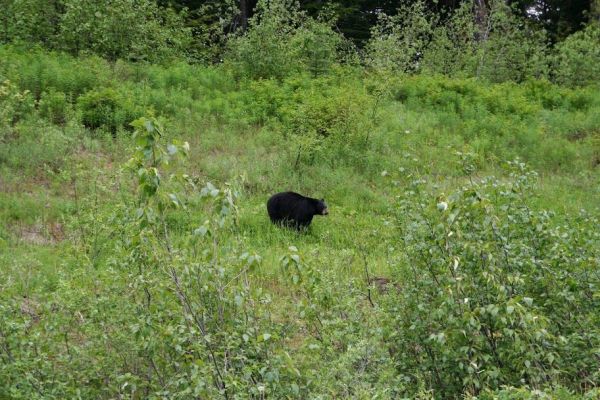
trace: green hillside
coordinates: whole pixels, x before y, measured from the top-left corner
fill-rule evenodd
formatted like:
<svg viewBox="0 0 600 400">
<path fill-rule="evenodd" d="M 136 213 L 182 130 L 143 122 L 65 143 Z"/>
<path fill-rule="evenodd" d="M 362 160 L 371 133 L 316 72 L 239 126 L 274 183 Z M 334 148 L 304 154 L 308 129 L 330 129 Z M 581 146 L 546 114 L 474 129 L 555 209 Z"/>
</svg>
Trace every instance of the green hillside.
<svg viewBox="0 0 600 400">
<path fill-rule="evenodd" d="M 319 41 L 325 25 L 310 18 L 293 33 L 277 30 L 287 24 L 271 16 L 230 41 L 223 63 L 194 62 L 172 54 L 159 60 L 108 56 L 94 47 L 78 54 L 15 39 L 0 45 L 0 399 L 331 399 L 465 398 L 490 399 L 597 399 L 600 392 L 600 89 L 594 76 L 599 64 L 576 69 L 575 56 L 583 45 L 598 46 L 580 31 L 558 46 L 544 63 L 552 71 L 539 75 L 513 57 L 505 69 L 481 62 L 474 71 L 465 66 L 484 54 L 477 48 L 462 70 L 447 74 L 437 67 L 444 53 L 437 47 L 418 61 L 427 71 L 400 70 L 406 52 L 388 53 L 393 37 L 372 42 L 354 58 L 338 39 Z M 271 194 L 289 190 L 327 201 L 329 216 L 316 216 L 308 230 L 300 232 L 272 225 L 265 206 Z M 259 52 L 267 35 L 282 35 L 281 44 Z"/>
</svg>

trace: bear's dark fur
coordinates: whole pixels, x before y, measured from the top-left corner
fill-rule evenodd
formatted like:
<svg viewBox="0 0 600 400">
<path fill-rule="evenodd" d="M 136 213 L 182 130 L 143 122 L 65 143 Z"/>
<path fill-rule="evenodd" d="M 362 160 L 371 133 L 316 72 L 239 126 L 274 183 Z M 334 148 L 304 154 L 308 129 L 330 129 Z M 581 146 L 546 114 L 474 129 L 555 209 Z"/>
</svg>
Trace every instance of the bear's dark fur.
<svg viewBox="0 0 600 400">
<path fill-rule="evenodd" d="M 270 219 L 273 223 L 292 227 L 298 230 L 309 226 L 314 215 L 328 215 L 328 209 L 324 199 L 317 199 L 306 197 L 294 192 L 282 192 L 274 195 L 267 201 L 267 208 Z"/>
</svg>

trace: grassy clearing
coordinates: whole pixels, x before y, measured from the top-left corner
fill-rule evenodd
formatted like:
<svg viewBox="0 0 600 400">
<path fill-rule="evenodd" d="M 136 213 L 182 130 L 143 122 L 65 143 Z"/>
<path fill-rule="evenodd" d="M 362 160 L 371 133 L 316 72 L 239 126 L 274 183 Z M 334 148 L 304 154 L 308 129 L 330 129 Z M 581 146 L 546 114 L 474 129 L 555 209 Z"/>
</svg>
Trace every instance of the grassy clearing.
<svg viewBox="0 0 600 400">
<path fill-rule="evenodd" d="M 367 398 L 487 396 L 506 385 L 529 389 L 565 386 L 562 393 L 597 393 L 598 373 L 593 367 L 599 340 L 597 215 L 600 202 L 600 93 L 597 88 L 565 89 L 539 80 L 520 85 L 438 77 L 387 77 L 383 89 L 379 80 L 345 68 L 315 79 L 300 74 L 284 80 L 235 81 L 226 69 L 176 65 L 165 67 L 114 63 L 1 47 L 0 102 L 4 109 L 0 138 L 0 327 L 0 398 L 99 398 L 224 397 Z M 147 200 L 139 196 L 136 179 L 122 167 L 136 150 L 128 121 L 149 109 L 167 128 L 161 143 L 189 141 L 192 152 L 183 166 L 173 166 L 172 173 L 185 171 L 197 181 L 197 192 L 186 189 L 190 200 L 209 181 L 223 189 L 228 181 L 240 195 L 234 215 L 220 229 L 215 205 L 192 199 L 187 208 L 163 212 L 172 248 L 165 249 L 163 237 L 150 228 L 139 229 L 132 212 Z M 271 226 L 264 206 L 270 193 L 291 190 L 326 199 L 332 214 L 316 220 L 304 235 Z M 172 265 L 181 275 L 189 293 L 200 293 L 189 309 L 205 310 L 216 351 L 186 322 L 169 272 Z M 538 178 L 505 167 L 516 156 L 540 173 Z M 435 207 L 443 201 L 459 214 L 456 231 Z M 210 219 L 213 237 L 195 238 L 189 234 Z M 461 291 L 477 305 L 467 312 L 452 296 Z M 459 260 L 464 287 L 445 269 Z M 374 276 L 391 280 L 381 291 L 366 281 Z M 216 352 L 223 378 L 210 368 L 211 350 Z M 474 343 L 461 338 L 460 329 L 468 329 L 471 337 L 491 340 Z M 479 208 L 470 200 L 473 190 L 486 199 Z M 253 265 L 244 254 L 259 254 L 261 261 Z M 164 172 L 164 190 L 175 190 Z M 481 181 L 488 176 L 498 177 L 494 184 Z"/>
</svg>

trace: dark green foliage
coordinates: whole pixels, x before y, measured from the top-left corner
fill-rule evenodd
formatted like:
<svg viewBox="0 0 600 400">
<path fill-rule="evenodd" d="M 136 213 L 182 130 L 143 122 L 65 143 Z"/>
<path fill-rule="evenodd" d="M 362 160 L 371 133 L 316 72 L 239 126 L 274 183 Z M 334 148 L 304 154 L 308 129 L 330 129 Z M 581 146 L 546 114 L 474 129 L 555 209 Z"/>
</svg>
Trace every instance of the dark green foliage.
<svg viewBox="0 0 600 400">
<path fill-rule="evenodd" d="M 418 1 L 410 5 L 406 5 L 398 9 L 398 14 L 391 16 L 384 14 L 379 14 L 378 23 L 372 28 L 371 39 L 366 46 L 367 56 L 367 63 L 371 68 L 380 69 L 396 72 L 418 72 L 420 68 L 420 59 L 428 46 L 432 32 L 438 21 L 438 17 L 434 14 L 428 12 L 423 1 Z"/>
<path fill-rule="evenodd" d="M 585 22 L 591 22 L 594 17 L 592 12 L 594 0 L 545 0 L 541 1 L 529 0 L 511 0 L 508 4 L 516 5 L 524 17 L 528 18 L 533 22 L 541 25 L 550 35 L 553 41 L 558 41 L 563 40 L 569 35 L 580 29 Z"/>
<path fill-rule="evenodd" d="M 236 74 L 242 74 L 247 77 L 254 78 L 282 78 L 301 71 L 310 71 L 314 76 L 328 71 L 338 58 L 337 53 L 343 39 L 340 35 L 333 31 L 332 27 L 326 23 L 314 20 L 308 17 L 295 6 L 293 1 L 279 0 L 270 2 L 259 2 L 258 12 L 250 22 L 249 30 L 241 36 L 230 40 L 226 60 L 233 68 Z"/>
<path fill-rule="evenodd" d="M 505 2 L 498 0 L 476 3 L 456 1 L 399 3 L 364 0 L 337 1 L 332 4 L 308 1 L 298 2 L 292 0 L 227 2 L 197 1 L 184 4 L 192 8 L 190 12 L 178 1 L 158 2 L 152 1 L 113 0 L 105 4 L 87 0 L 36 0 L 32 2 L 8 0 L 0 15 L 3 42 L 29 45 L 33 44 L 74 54 L 93 53 L 113 62 L 119 59 L 159 62 L 187 59 L 208 63 L 227 62 L 238 77 L 281 78 L 306 70 L 315 76 L 326 73 L 337 63 L 355 63 L 361 58 L 368 67 L 411 73 L 432 72 L 452 76 L 473 76 L 496 82 L 513 81 L 520 82 L 533 78 L 549 77 L 562 84 L 592 84 L 595 71 L 598 36 L 593 11 L 589 13 L 590 22 L 587 29 L 578 31 L 584 15 L 592 6 L 585 1 L 561 7 L 555 2 L 533 3 L 529 1 Z M 541 26 L 551 27 L 550 39 L 561 38 L 555 55 L 551 41 Z M 358 51 L 348 40 L 352 36 L 366 51 Z M 38 100 L 44 88 L 30 88 Z M 34 76 L 44 76 L 44 70 L 39 68 Z M 76 88 L 59 88 L 66 94 Z M 86 71 L 77 71 L 75 75 L 85 75 Z M 574 36 L 563 40 L 571 31 Z M 29 68 L 41 67 L 34 62 Z"/>
<path fill-rule="evenodd" d="M 113 0 L 106 2 L 101 2 L 86 0 L 38 0 L 32 1 L 6 0 L 1 8 L 0 19 L 3 23 L 3 34 L 0 38 L 1 42 L 23 42 L 33 44 L 40 44 L 50 49 L 62 50 L 75 54 L 91 52 L 113 61 L 119 58 L 132 60 L 160 62 L 184 56 L 191 40 L 190 31 L 183 26 L 183 16 L 170 9 L 158 7 L 154 1 Z"/>
<path fill-rule="evenodd" d="M 373 28 L 372 37 L 367 46 L 367 63 L 371 68 L 413 73 L 424 71 L 454 76 L 465 76 L 481 78 L 494 82 L 514 81 L 520 82 L 530 78 L 540 78 L 547 75 L 547 51 L 544 32 L 516 16 L 502 1 L 492 1 L 486 6 L 484 20 L 478 23 L 474 18 L 471 3 L 466 2 L 442 21 L 438 15 L 430 12 L 422 0 L 411 5 L 400 8 L 395 16 L 380 15 L 378 24 Z"/>
<path fill-rule="evenodd" d="M 398 7 L 410 3 L 405 1 L 373 0 L 334 0 L 330 1 L 314 0 L 299 0 L 300 8 L 313 17 L 327 10 L 334 10 L 338 18 L 337 26 L 344 36 L 352 40 L 362 48 L 369 39 L 371 28 L 377 24 L 377 15 L 382 12 L 388 15 L 394 15 Z M 509 0 L 507 4 L 514 7 L 522 17 L 542 27 L 549 32 L 553 41 L 559 41 L 580 29 L 584 23 L 593 21 L 597 16 L 598 11 L 594 11 L 594 0 Z M 225 3 L 237 13 L 241 13 L 241 1 L 221 2 L 213 0 L 161 0 L 158 4 L 179 7 L 188 7 L 191 11 L 188 21 L 191 26 L 210 25 L 215 19 L 212 14 L 213 10 Z M 444 20 L 450 14 L 461 6 L 461 0 L 428 0 L 424 2 L 427 11 L 439 14 Z M 228 19 L 230 11 L 222 14 L 224 19 L 230 24 L 225 30 L 235 27 L 241 17 Z M 253 10 L 257 2 L 253 0 L 245 0 L 247 16 L 253 16 Z"/>
<path fill-rule="evenodd" d="M 186 19 L 187 26 L 191 28 L 192 36 L 192 41 L 188 50 L 190 59 L 206 63 L 219 63 L 224 55 L 227 45 L 228 35 L 232 34 L 235 30 L 236 25 L 235 23 L 238 16 L 238 9 L 234 0 L 210 0 L 206 1 L 196 2 L 202 4 L 184 4 L 191 9 Z"/>
<path fill-rule="evenodd" d="M 139 110 L 130 100 L 124 97 L 114 89 L 108 88 L 99 90 L 92 90 L 79 97 L 76 104 L 81 115 L 81 122 L 87 127 L 93 129 L 103 128 L 109 130 L 114 136 L 119 128 L 127 127 Z"/>
<path fill-rule="evenodd" d="M 557 52 L 554 69 L 555 73 L 555 78 L 558 83 L 573 86 L 582 86 L 598 83 L 600 74 L 600 27 L 596 24 L 592 24 L 584 29 L 568 37 L 561 43 L 557 45 Z"/>
<path fill-rule="evenodd" d="M 63 93 L 58 91 L 50 90 L 50 91 L 42 93 L 38 104 L 40 115 L 55 124 L 64 124 L 68 118 L 71 106 L 67 99 L 67 96 Z"/>
<path fill-rule="evenodd" d="M 3 0 L 0 4 L 0 43 L 20 42 L 42 44 L 51 47 L 57 39 L 62 11 L 65 3 L 61 0 Z"/>
<path fill-rule="evenodd" d="M 9 126 L 14 126 L 16 123 L 25 118 L 31 113 L 34 108 L 35 102 L 29 90 L 21 90 L 13 83 L 9 80 L 0 81 L 0 126 L 4 127 Z"/>
<path fill-rule="evenodd" d="M 538 29 L 527 21 L 523 19 L 519 19 L 503 1 L 491 1 L 486 24 L 485 40 L 480 41 L 476 46 L 477 68 L 474 72 L 475 76 L 485 78 L 493 82 L 501 82 L 508 81 L 521 82 L 529 78 L 539 79 L 547 75 L 548 64 L 546 52 L 548 51 L 545 32 Z"/>
<path fill-rule="evenodd" d="M 113 0 L 106 4 L 88 0 L 67 0 L 65 4 L 65 12 L 61 18 L 60 47 L 76 54 L 81 51 L 90 51 L 112 60 L 123 58 L 133 60 L 159 62 L 182 56 L 190 40 L 189 31 L 182 27 L 182 18 L 171 10 L 157 7 L 156 2 L 145 0 L 140 1 L 122 0 Z"/>
</svg>

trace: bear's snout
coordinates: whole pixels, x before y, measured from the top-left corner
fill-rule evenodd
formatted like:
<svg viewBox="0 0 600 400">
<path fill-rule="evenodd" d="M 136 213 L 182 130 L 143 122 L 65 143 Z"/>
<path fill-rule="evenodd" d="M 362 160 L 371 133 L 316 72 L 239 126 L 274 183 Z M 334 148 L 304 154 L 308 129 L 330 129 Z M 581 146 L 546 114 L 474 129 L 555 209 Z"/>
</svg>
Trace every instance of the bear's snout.
<svg viewBox="0 0 600 400">
<path fill-rule="evenodd" d="M 322 212 L 322 215 L 328 215 L 329 211 L 328 212 L 328 208 L 324 208 Z"/>
</svg>

